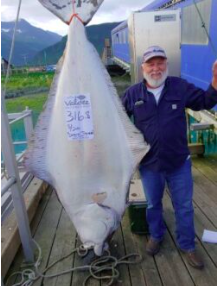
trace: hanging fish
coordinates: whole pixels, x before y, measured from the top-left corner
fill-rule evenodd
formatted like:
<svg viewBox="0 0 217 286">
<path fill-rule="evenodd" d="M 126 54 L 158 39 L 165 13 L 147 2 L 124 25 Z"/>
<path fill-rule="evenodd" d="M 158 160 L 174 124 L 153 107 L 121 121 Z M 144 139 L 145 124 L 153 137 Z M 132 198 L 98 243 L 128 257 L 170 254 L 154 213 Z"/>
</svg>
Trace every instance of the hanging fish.
<svg viewBox="0 0 217 286">
<path fill-rule="evenodd" d="M 76 229 L 85 248 L 94 248 L 95 254 L 101 255 L 103 250 L 107 245 L 106 240 L 118 227 L 127 205 L 127 197 L 130 181 L 137 166 L 149 149 L 142 135 L 130 121 L 123 109 L 111 80 L 94 47 L 87 39 L 84 24 L 89 22 L 103 0 L 78 0 L 73 3 L 68 0 L 38 0 L 66 23 L 70 22 L 69 26 L 68 39 L 64 55 L 59 61 L 46 106 L 39 118 L 32 138 L 29 143 L 25 158 L 25 165 L 35 176 L 50 183 L 56 190 L 60 200 Z"/>
</svg>

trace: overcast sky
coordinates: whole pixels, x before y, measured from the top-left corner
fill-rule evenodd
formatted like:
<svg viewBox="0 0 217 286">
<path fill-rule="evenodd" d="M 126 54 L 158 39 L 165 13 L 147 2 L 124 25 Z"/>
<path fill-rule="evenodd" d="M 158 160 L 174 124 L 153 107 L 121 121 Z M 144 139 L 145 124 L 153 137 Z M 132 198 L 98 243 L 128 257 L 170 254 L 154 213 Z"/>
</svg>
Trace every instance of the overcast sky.
<svg viewBox="0 0 217 286">
<path fill-rule="evenodd" d="M 36 0 L 22 0 L 20 15 L 19 19 L 20 18 L 24 19 L 33 25 L 41 28 L 45 30 L 48 30 L 64 35 L 67 33 L 67 25 L 62 22 L 54 15 L 45 8 Z M 105 0 L 101 6 L 90 23 L 90 25 L 94 24 L 110 22 L 116 22 L 124 20 L 128 17 L 131 12 L 141 9 L 154 0 Z M 18 6 L 19 0 L 1 0 L 1 21 L 11 21 L 15 20 Z"/>
</svg>

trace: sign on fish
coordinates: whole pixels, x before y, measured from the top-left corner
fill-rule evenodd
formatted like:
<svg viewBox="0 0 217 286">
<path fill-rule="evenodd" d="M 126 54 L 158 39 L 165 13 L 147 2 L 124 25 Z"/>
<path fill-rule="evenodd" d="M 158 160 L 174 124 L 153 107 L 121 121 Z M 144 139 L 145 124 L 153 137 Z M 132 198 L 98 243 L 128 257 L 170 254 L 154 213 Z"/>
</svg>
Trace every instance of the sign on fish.
<svg viewBox="0 0 217 286">
<path fill-rule="evenodd" d="M 89 94 L 85 94 L 87 95 L 74 95 L 66 96 L 63 101 L 64 103 L 66 126 L 66 130 L 68 137 L 69 140 L 82 140 L 93 139 L 94 133 L 92 115 L 91 103 Z"/>
</svg>

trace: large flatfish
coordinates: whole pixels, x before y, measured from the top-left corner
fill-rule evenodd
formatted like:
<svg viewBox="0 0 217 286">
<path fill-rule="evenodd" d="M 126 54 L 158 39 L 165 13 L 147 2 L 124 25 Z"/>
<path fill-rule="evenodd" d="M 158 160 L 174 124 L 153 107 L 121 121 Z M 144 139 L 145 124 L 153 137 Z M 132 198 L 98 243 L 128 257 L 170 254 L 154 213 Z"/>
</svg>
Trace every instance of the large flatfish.
<svg viewBox="0 0 217 286">
<path fill-rule="evenodd" d="M 130 181 L 134 172 L 140 161 L 149 150 L 149 146 L 145 143 L 142 135 L 129 120 L 122 106 L 111 80 L 94 47 L 87 39 L 83 23 L 74 16 L 69 26 L 68 38 L 64 55 L 59 61 L 46 106 L 39 118 L 34 134 L 29 143 L 25 158 L 25 165 L 35 176 L 49 182 L 56 190 L 60 200 L 76 229 L 85 248 L 93 247 L 96 254 L 100 256 L 106 245 L 106 240 L 118 227 L 127 205 L 127 197 Z M 87 23 L 102 1 L 76 1 L 81 7 L 77 15 Z M 70 1 L 41 0 L 46 7 L 55 7 L 54 3 L 64 6 Z M 69 12 L 65 18 L 65 12 L 58 11 L 59 15 L 65 22 L 69 21 L 72 11 L 72 6 L 68 5 Z M 82 4 L 87 12 L 86 15 L 82 9 Z"/>
</svg>

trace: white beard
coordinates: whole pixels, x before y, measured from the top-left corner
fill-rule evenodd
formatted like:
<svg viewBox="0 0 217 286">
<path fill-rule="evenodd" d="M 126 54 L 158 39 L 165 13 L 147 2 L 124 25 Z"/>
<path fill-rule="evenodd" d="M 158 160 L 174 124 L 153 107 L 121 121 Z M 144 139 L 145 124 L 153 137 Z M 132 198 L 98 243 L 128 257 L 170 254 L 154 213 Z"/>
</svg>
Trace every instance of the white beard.
<svg viewBox="0 0 217 286">
<path fill-rule="evenodd" d="M 151 87 L 156 88 L 162 85 L 165 81 L 168 75 L 168 68 L 164 71 L 166 72 L 161 72 L 161 78 L 156 80 L 151 77 L 152 76 L 143 71 L 143 76 L 144 78 Z"/>
</svg>

